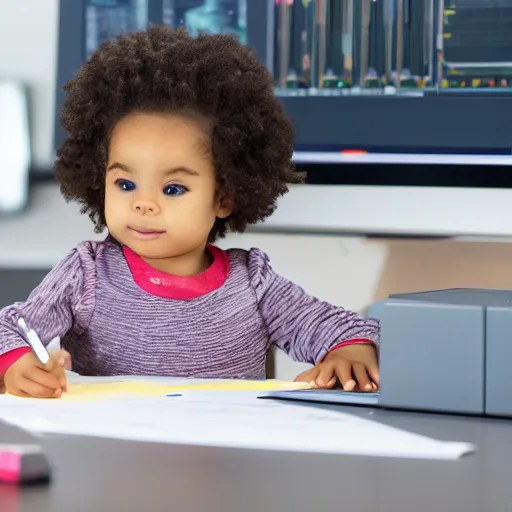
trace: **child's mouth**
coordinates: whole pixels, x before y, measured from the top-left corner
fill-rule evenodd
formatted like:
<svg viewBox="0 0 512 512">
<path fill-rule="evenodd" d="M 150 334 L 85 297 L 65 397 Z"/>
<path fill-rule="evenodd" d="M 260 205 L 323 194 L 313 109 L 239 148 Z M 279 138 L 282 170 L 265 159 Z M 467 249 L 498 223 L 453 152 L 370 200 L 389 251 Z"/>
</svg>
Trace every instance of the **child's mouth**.
<svg viewBox="0 0 512 512">
<path fill-rule="evenodd" d="M 166 232 L 161 230 L 146 229 L 142 229 L 134 227 L 129 227 L 129 229 L 137 238 L 146 239 L 152 239 L 157 238 Z"/>
</svg>

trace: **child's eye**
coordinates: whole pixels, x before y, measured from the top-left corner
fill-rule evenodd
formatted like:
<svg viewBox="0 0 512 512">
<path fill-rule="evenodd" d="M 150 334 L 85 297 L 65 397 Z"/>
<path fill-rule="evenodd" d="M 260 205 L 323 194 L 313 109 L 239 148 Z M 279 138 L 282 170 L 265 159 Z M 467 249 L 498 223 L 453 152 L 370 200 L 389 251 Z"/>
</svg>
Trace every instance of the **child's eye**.
<svg viewBox="0 0 512 512">
<path fill-rule="evenodd" d="M 123 179 L 121 179 L 116 181 L 116 185 L 117 185 L 124 191 L 132 191 L 136 188 L 135 184 L 131 181 Z"/>
<path fill-rule="evenodd" d="M 163 190 L 164 194 L 170 196 L 180 196 L 184 194 L 188 190 L 184 187 L 179 185 L 174 184 L 170 184 L 170 185 L 165 186 Z"/>
</svg>

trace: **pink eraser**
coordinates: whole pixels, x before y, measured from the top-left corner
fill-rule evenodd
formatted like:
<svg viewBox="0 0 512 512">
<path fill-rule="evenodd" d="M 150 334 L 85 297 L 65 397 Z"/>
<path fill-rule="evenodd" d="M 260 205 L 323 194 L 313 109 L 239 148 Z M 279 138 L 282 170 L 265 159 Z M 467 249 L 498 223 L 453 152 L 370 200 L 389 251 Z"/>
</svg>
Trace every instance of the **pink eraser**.
<svg viewBox="0 0 512 512">
<path fill-rule="evenodd" d="M 44 481 L 50 479 L 50 467 L 47 458 L 39 445 L 28 445 L 0 444 L 0 482 L 17 483 L 29 483 L 39 481 Z"/>
</svg>

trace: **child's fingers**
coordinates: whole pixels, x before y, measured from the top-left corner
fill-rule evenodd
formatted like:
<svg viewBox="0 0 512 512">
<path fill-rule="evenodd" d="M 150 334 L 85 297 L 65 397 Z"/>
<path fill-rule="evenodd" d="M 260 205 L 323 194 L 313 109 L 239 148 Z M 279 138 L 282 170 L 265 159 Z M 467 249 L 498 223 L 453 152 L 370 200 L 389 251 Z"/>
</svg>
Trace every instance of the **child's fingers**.
<svg viewBox="0 0 512 512">
<path fill-rule="evenodd" d="M 373 390 L 372 384 L 368 375 L 367 370 L 365 366 L 359 363 L 354 363 L 352 369 L 353 372 L 360 390 L 368 392 Z"/>
<path fill-rule="evenodd" d="M 353 391 L 356 386 L 356 383 L 353 378 L 352 373 L 352 364 L 346 360 L 340 359 L 336 364 L 335 370 L 344 391 Z"/>
<path fill-rule="evenodd" d="M 46 347 L 46 348 L 49 353 L 58 352 L 60 349 L 61 344 L 59 335 L 50 341 Z"/>
<path fill-rule="evenodd" d="M 32 368 L 30 372 L 24 375 L 24 377 L 36 383 L 53 390 L 54 391 L 62 387 L 61 385 L 59 376 L 53 373 L 44 370 L 37 367 Z"/>
<path fill-rule="evenodd" d="M 56 362 L 54 358 L 51 355 L 47 363 L 43 365 L 42 363 L 40 364 L 36 364 L 37 367 L 42 369 L 48 372 L 50 372 L 54 371 L 56 366 Z"/>
<path fill-rule="evenodd" d="M 54 362 L 54 366 L 51 372 L 56 375 L 59 379 L 63 391 L 67 391 L 67 380 L 65 372 L 67 370 L 71 370 L 72 363 L 71 362 L 71 356 L 68 351 L 63 350 L 59 350 L 58 352 L 53 353 L 51 357 Z"/>
<path fill-rule="evenodd" d="M 318 374 L 318 368 L 316 367 L 299 374 L 294 380 L 294 382 L 310 382 L 315 381 L 316 377 Z"/>
<path fill-rule="evenodd" d="M 23 392 L 32 397 L 39 398 L 57 398 L 61 396 L 62 392 L 61 388 L 55 389 L 45 386 L 37 382 L 24 378 L 20 384 L 19 389 Z"/>
<path fill-rule="evenodd" d="M 57 362 L 58 365 L 66 370 L 71 370 L 71 357 L 70 353 L 64 350 L 61 350 L 54 354 L 54 358 Z"/>
<path fill-rule="evenodd" d="M 318 387 L 325 388 L 331 388 L 335 385 L 336 381 L 336 377 L 335 368 L 334 364 L 330 363 L 326 363 L 318 366 L 319 370 L 318 374 L 315 380 Z"/>
<path fill-rule="evenodd" d="M 68 355 L 63 358 L 64 362 L 64 366 L 65 370 L 71 371 L 72 367 L 71 357 L 70 354 L 67 353 L 67 354 Z"/>
<path fill-rule="evenodd" d="M 67 379 L 66 375 L 65 370 L 64 368 L 60 366 L 56 366 L 56 370 L 52 373 L 58 378 L 60 386 L 61 387 L 63 391 L 67 391 Z"/>
<path fill-rule="evenodd" d="M 337 378 L 335 373 L 333 372 L 334 374 L 330 381 L 324 386 L 323 387 L 327 389 L 330 389 L 335 387 L 337 383 Z"/>
<path fill-rule="evenodd" d="M 319 377 L 314 381 L 316 386 L 316 387 L 324 389 L 329 389 L 333 388 L 336 384 L 337 380 L 335 375 L 331 372 L 330 377 L 329 375 L 324 373 L 321 377 Z"/>
<path fill-rule="evenodd" d="M 380 384 L 380 374 L 378 365 L 376 363 L 371 365 L 367 366 L 367 371 L 371 379 L 376 385 L 378 387 Z"/>
</svg>

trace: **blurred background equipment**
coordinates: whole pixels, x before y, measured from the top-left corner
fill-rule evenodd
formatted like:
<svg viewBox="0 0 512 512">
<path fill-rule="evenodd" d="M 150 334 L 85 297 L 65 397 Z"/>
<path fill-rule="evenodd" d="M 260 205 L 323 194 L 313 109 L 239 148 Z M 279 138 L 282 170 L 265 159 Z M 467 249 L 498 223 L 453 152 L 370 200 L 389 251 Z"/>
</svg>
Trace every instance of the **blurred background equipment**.
<svg viewBox="0 0 512 512">
<path fill-rule="evenodd" d="M 27 92 L 23 84 L 18 80 L 0 80 L 0 209 L 0 213 L 10 213 L 17 212 L 26 206 L 28 194 L 28 185 L 31 156 Z"/>
</svg>

